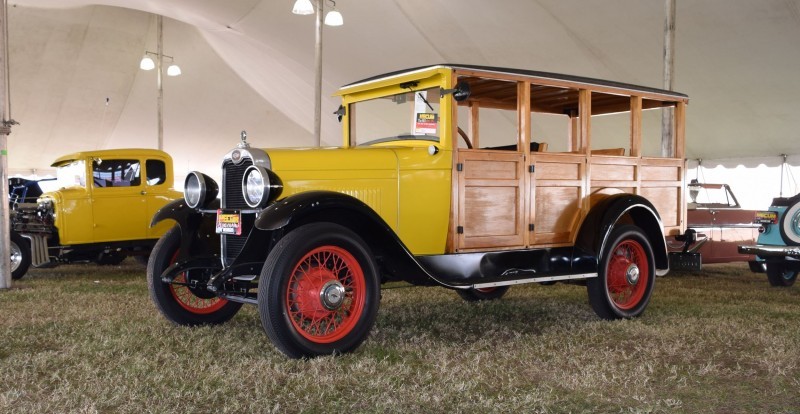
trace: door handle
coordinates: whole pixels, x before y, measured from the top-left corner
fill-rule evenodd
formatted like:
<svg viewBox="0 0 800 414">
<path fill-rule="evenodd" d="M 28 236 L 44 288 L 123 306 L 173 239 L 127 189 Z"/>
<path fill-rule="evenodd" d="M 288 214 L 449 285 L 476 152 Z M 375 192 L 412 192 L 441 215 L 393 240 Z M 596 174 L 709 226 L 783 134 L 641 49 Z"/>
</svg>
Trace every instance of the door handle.
<svg viewBox="0 0 800 414">
<path fill-rule="evenodd" d="M 143 190 L 139 193 L 142 195 L 146 195 L 148 193 L 144 190 Z"/>
</svg>

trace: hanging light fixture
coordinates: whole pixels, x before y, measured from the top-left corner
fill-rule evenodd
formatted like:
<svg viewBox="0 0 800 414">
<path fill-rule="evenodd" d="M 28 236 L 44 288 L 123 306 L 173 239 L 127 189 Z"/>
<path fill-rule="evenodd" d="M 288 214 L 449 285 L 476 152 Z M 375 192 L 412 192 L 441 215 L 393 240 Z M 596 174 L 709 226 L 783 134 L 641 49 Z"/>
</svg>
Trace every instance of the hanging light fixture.
<svg viewBox="0 0 800 414">
<path fill-rule="evenodd" d="M 168 67 L 167 70 L 167 75 L 172 77 L 181 75 L 182 74 L 181 70 L 179 66 L 173 63 L 173 64 Z"/>
<path fill-rule="evenodd" d="M 155 63 L 152 58 L 150 58 L 146 53 L 145 56 L 141 59 L 140 64 L 140 69 L 145 70 L 151 70 L 155 68 Z"/>
<path fill-rule="evenodd" d="M 314 9 L 312 5 L 310 0 L 296 0 L 292 10 L 292 14 L 303 15 L 308 15 L 314 13 Z"/>
<path fill-rule="evenodd" d="M 336 11 L 336 5 L 335 1 L 330 0 L 333 5 L 332 8 L 326 15 L 324 22 L 325 25 L 330 26 L 343 26 L 343 17 L 340 12 Z"/>
</svg>

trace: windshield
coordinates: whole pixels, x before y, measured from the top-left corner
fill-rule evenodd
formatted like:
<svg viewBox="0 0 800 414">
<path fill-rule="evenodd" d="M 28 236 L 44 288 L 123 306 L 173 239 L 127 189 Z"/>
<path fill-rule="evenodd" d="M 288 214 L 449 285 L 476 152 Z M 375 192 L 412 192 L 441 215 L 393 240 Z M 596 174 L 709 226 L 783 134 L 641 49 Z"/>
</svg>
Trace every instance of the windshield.
<svg viewBox="0 0 800 414">
<path fill-rule="evenodd" d="M 440 116 L 439 112 L 440 88 L 431 88 L 423 90 L 406 92 L 398 94 L 355 103 L 350 106 L 350 128 L 352 145 L 367 145 L 391 141 L 414 139 L 420 139 L 438 142 L 440 130 Z"/>
<path fill-rule="evenodd" d="M 739 207 L 737 200 L 730 192 L 726 186 L 720 185 L 713 185 L 691 184 L 688 186 L 689 192 L 689 201 L 697 207 L 704 208 L 735 208 Z"/>
<path fill-rule="evenodd" d="M 59 188 L 71 187 L 76 186 L 85 187 L 86 183 L 86 173 L 84 160 L 77 160 L 57 167 L 57 177 L 56 181 Z"/>
</svg>

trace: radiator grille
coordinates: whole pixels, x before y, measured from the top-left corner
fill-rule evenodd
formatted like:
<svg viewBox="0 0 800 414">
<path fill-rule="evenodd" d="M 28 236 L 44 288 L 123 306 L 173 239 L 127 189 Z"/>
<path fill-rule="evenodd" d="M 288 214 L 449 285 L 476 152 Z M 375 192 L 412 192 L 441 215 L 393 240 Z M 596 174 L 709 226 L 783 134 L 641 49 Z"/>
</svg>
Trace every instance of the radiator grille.
<svg viewBox="0 0 800 414">
<path fill-rule="evenodd" d="M 232 209 L 244 209 L 248 208 L 242 193 L 242 180 L 246 169 L 254 163 L 249 159 L 244 159 L 238 166 L 231 161 L 226 161 L 223 165 L 223 175 L 224 179 L 223 186 L 223 192 L 224 198 L 222 204 L 223 208 Z"/>
<path fill-rule="evenodd" d="M 246 168 L 253 164 L 251 159 L 245 158 L 241 163 L 237 165 L 228 160 L 223 163 L 223 196 L 222 205 L 224 209 L 239 210 L 248 208 L 243 196 L 241 184 Z M 242 233 L 240 236 L 232 235 L 222 235 L 223 255 L 226 265 L 231 264 L 236 257 L 240 254 L 245 244 L 248 235 L 254 223 L 255 214 L 242 214 Z"/>
</svg>

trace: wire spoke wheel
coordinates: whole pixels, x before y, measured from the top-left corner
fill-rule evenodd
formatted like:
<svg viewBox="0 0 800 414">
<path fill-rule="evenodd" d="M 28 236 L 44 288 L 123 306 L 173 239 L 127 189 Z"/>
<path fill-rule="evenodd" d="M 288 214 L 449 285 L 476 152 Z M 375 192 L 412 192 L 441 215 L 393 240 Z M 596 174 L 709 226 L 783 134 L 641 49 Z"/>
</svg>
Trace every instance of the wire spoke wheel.
<svg viewBox="0 0 800 414">
<path fill-rule="evenodd" d="M 188 286 L 188 283 L 185 272 L 174 278 L 174 283 L 169 285 L 172 294 L 175 300 L 181 307 L 190 312 L 197 314 L 210 314 L 223 308 L 229 301 L 206 293 L 197 292 Z"/>
<path fill-rule="evenodd" d="M 150 255 L 147 270 L 147 280 L 151 298 L 158 309 L 167 320 L 179 325 L 221 324 L 231 319 L 241 308 L 242 304 L 220 298 L 205 288 L 208 279 L 202 273 L 193 275 L 190 271 L 184 272 L 177 275 L 172 279 L 172 283 L 166 283 L 162 281 L 162 275 L 166 269 L 176 262 L 181 241 L 181 234 L 178 228 L 174 227 L 165 234 L 155 245 Z"/>
<path fill-rule="evenodd" d="M 599 262 L 598 277 L 587 280 L 587 288 L 590 303 L 596 314 L 602 318 L 609 319 L 629 318 L 638 316 L 643 313 L 649 301 L 655 281 L 655 262 L 652 248 L 647 238 L 640 228 L 630 225 L 622 225 L 613 229 L 607 238 Z"/>
<path fill-rule="evenodd" d="M 641 300 L 644 295 L 649 277 L 649 273 L 644 248 L 634 240 L 625 240 L 617 245 L 613 250 L 606 273 L 608 278 L 607 287 L 609 296 L 619 308 L 627 310 L 636 306 Z"/>
<path fill-rule="evenodd" d="M 347 250 L 334 246 L 323 246 L 313 250 L 304 256 L 295 267 L 289 279 L 286 298 L 286 309 L 293 325 L 302 336 L 311 341 L 322 343 L 329 343 L 339 340 L 352 331 L 363 311 L 365 299 L 365 283 L 363 271 L 355 258 Z"/>
<path fill-rule="evenodd" d="M 259 279 L 258 304 L 260 317 L 265 331 L 275 346 L 288 357 L 299 358 L 350 352 L 359 346 L 367 337 L 376 318 L 380 296 L 378 273 L 369 248 L 359 235 L 345 227 L 331 223 L 311 223 L 294 229 L 281 239 L 268 255 Z"/>
</svg>

